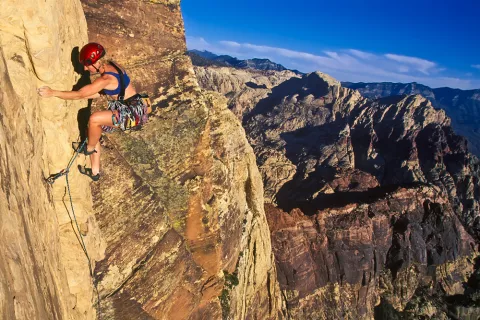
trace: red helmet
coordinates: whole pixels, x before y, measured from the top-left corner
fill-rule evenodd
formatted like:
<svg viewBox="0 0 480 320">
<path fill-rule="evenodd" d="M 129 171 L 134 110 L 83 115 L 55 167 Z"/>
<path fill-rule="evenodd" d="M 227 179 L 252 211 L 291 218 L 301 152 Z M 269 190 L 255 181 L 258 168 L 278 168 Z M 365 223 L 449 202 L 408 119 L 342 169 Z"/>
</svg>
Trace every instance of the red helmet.
<svg viewBox="0 0 480 320">
<path fill-rule="evenodd" d="M 82 47 L 79 56 L 79 62 L 85 66 L 89 66 L 97 62 L 98 60 L 104 56 L 106 52 L 103 46 L 97 43 L 89 43 Z"/>
</svg>

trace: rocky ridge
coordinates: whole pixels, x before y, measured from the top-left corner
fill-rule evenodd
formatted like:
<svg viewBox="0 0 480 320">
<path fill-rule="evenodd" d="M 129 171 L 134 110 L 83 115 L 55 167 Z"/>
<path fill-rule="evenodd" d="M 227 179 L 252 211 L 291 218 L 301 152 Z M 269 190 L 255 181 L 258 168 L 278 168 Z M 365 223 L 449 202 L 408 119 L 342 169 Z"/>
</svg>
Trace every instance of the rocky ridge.
<svg viewBox="0 0 480 320">
<path fill-rule="evenodd" d="M 412 316 L 445 317 L 449 314 L 475 312 L 461 309 L 461 304 L 447 303 L 452 296 L 463 296 L 479 288 L 475 283 L 468 291 L 462 287 L 475 267 L 474 258 L 478 253 L 480 176 L 478 159 L 468 153 L 465 139 L 455 135 L 444 111 L 434 109 L 429 101 L 420 96 L 391 97 L 372 101 L 361 96 L 359 92 L 341 86 L 339 82 L 321 73 L 312 73 L 299 78 L 291 78 L 270 89 L 256 89 L 244 95 L 246 85 L 228 95 L 230 108 L 238 106 L 250 142 L 253 146 L 264 182 L 267 201 L 284 211 L 269 206 L 267 210 L 281 286 L 286 296 L 288 308 L 292 316 L 302 318 L 360 318 L 382 317 L 387 309 L 397 312 L 396 316 Z M 226 70 L 219 72 L 217 68 L 197 69 L 201 84 L 210 82 L 204 76 L 211 73 L 218 87 L 229 87 L 236 71 L 230 68 L 231 77 L 225 76 Z M 413 304 L 422 299 L 438 305 L 426 311 Z M 448 272 L 456 275 L 448 279 Z"/>
<path fill-rule="evenodd" d="M 268 59 L 261 59 L 257 58 L 242 60 L 236 58 L 228 55 L 217 55 L 213 53 L 206 51 L 193 50 L 189 50 L 188 54 L 192 60 L 192 63 L 196 66 L 208 66 L 231 67 L 238 69 L 248 69 L 270 71 L 285 71 L 287 70 L 299 75 L 303 74 L 296 70 L 290 70 L 279 64 L 275 63 Z"/>
<path fill-rule="evenodd" d="M 341 83 L 345 86 L 359 91 L 364 96 L 370 98 L 380 98 L 394 95 L 419 94 L 431 101 L 434 107 L 444 109 L 452 120 L 452 125 L 456 133 L 467 138 L 469 145 L 469 151 L 480 157 L 480 90 L 464 90 L 448 88 L 437 88 L 433 89 L 427 86 L 415 83 Z"/>
<path fill-rule="evenodd" d="M 252 109 L 258 101 L 266 97 L 272 88 L 293 77 L 297 77 L 297 75 L 290 71 L 283 71 L 279 72 L 271 71 L 247 70 L 235 69 L 223 67 L 215 68 L 204 68 L 195 66 L 194 69 L 199 85 L 206 90 L 218 92 L 228 98 L 228 108 L 241 120 L 244 114 Z"/>
</svg>

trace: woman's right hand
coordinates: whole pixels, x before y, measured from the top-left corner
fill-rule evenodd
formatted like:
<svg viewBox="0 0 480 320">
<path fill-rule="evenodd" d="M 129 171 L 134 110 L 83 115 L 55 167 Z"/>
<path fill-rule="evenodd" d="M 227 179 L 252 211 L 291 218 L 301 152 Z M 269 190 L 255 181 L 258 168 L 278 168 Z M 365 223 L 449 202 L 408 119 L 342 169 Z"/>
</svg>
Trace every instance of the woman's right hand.
<svg viewBox="0 0 480 320">
<path fill-rule="evenodd" d="M 39 94 L 41 97 L 48 98 L 54 96 L 54 90 L 47 86 L 43 86 L 37 89 L 38 96 Z"/>
</svg>

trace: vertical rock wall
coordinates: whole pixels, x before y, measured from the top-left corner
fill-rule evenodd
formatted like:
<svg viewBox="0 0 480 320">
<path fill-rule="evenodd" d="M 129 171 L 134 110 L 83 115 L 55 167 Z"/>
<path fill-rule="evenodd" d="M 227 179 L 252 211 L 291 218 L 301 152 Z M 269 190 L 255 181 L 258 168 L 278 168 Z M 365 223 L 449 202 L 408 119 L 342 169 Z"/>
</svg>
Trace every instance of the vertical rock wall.
<svg viewBox="0 0 480 320">
<path fill-rule="evenodd" d="M 281 302 L 263 204 L 263 187 L 253 153 L 240 123 L 227 108 L 225 100 L 214 94 L 206 94 L 199 89 L 190 60 L 185 54 L 186 46 L 179 1 L 109 1 L 83 0 L 90 40 L 102 43 L 106 48 L 109 56 L 126 67 L 138 90 L 147 90 L 159 108 L 140 132 L 114 133 L 105 137 L 102 158 L 102 180 L 92 188 L 95 212 L 106 243 L 106 256 L 96 265 L 95 276 L 99 284 L 102 314 L 108 318 L 123 319 L 243 319 L 248 317 L 265 319 L 281 317 Z M 100 100 L 93 109 L 106 108 Z"/>
<path fill-rule="evenodd" d="M 92 304 L 92 289 L 87 260 L 74 232 L 64 178 L 59 180 L 51 187 L 43 179 L 65 167 L 71 155 L 71 143 L 79 134 L 76 120 L 78 110 L 86 106 L 86 102 L 66 102 L 57 98 L 41 99 L 36 92 L 37 86 L 48 85 L 57 89 L 69 90 L 78 79 L 71 62 L 72 48 L 86 43 L 86 24 L 80 3 L 76 1 L 19 1 L 7 0 L 2 2 L 0 19 L 0 187 L 0 319 L 92 319 L 96 316 Z M 90 254 L 93 260 L 100 254 L 86 181 L 73 171 L 70 175 L 71 188 L 75 210 Z"/>
<path fill-rule="evenodd" d="M 202 92 L 197 85 L 189 57 L 185 56 L 185 37 L 178 1 L 109 1 L 84 1 L 85 14 L 89 22 L 89 40 L 81 6 L 78 2 L 46 1 L 15 1 L 7 0 L 0 14 L 0 102 L 0 255 L 0 319 L 235 319 L 254 318 L 271 319 L 283 316 L 268 228 L 263 207 L 263 188 L 253 152 L 237 119 L 226 107 L 226 101 L 218 96 Z M 56 98 L 44 99 L 37 96 L 36 88 L 45 84 L 60 90 L 71 90 L 80 80 L 80 75 L 75 73 L 73 49 L 89 41 L 99 41 L 106 46 L 110 56 L 125 66 L 139 89 L 148 91 L 159 108 L 141 132 L 109 134 L 103 141 L 102 179 L 89 190 L 87 179 L 76 172 L 76 164 L 88 163 L 83 156 L 75 162 L 69 174 L 69 190 L 63 177 L 51 186 L 44 179 L 64 168 L 72 155 L 71 144 L 80 134 L 78 118 L 88 110 L 87 102 L 64 101 Z M 89 273 L 89 262 L 81 246 L 83 236 L 99 291 L 99 314 L 95 309 L 97 298 Z M 81 233 L 76 233 L 75 213 Z M 75 211 L 70 208 L 70 189 Z M 92 108 L 104 108 L 101 101 Z"/>
</svg>

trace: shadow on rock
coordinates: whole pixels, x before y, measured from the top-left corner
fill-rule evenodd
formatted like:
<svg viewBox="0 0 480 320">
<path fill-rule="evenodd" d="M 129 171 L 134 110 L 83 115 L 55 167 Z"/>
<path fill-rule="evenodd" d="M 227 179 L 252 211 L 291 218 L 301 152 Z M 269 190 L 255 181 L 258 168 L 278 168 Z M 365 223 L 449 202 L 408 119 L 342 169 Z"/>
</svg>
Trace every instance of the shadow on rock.
<svg viewBox="0 0 480 320">
<path fill-rule="evenodd" d="M 337 144 L 339 139 L 341 139 L 341 131 L 345 128 L 346 124 L 345 119 L 339 118 L 335 121 L 319 126 L 307 126 L 294 131 L 282 133 L 279 135 L 286 143 L 285 147 L 286 153 L 286 157 L 294 164 L 298 166 L 299 165 L 308 158 L 319 158 L 323 153 L 323 147 L 335 144 Z"/>
<path fill-rule="evenodd" d="M 279 85 L 273 88 L 271 93 L 265 98 L 259 101 L 252 111 L 244 117 L 243 123 L 246 124 L 251 119 L 260 114 L 265 114 L 273 110 L 274 107 L 280 104 L 285 97 L 291 96 L 297 94 L 299 99 L 302 99 L 309 95 L 313 95 L 316 99 L 327 95 L 329 91 L 329 84 L 316 73 L 312 73 L 299 78 L 295 77 L 283 82 Z"/>
<path fill-rule="evenodd" d="M 79 47 L 75 47 L 72 51 L 71 56 L 71 61 L 75 72 L 81 76 L 77 83 L 72 87 L 72 91 L 78 91 L 83 87 L 91 83 L 90 76 L 89 72 L 84 70 L 84 66 L 79 62 Z M 77 118 L 79 134 L 82 142 L 86 137 L 86 133 L 89 119 L 91 112 L 92 99 L 88 99 L 88 106 L 79 110 L 77 114 Z"/>
<path fill-rule="evenodd" d="M 260 85 L 250 81 L 251 82 L 246 82 L 245 85 L 250 88 L 257 89 L 267 89 L 267 86 L 264 84 Z"/>
</svg>

